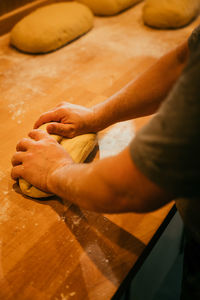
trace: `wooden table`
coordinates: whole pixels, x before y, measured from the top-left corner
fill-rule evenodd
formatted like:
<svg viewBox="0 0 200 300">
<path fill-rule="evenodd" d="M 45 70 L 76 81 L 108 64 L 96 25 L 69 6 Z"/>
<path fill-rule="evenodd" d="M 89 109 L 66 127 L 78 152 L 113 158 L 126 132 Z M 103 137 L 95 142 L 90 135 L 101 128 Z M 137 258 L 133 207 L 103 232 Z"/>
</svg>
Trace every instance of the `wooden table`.
<svg viewBox="0 0 200 300">
<path fill-rule="evenodd" d="M 17 141 L 26 135 L 40 114 L 64 100 L 89 107 L 106 99 L 150 66 L 156 59 L 186 38 L 197 24 L 197 20 L 187 27 L 175 31 L 171 30 L 161 31 L 148 28 L 143 25 L 141 14 L 143 3 L 117 16 L 108 18 L 95 18 L 95 26 L 93 30 L 79 39 L 57 51 L 46 55 L 27 55 L 19 52 L 9 46 L 9 33 L 0 38 L 0 114 L 1 118 L 0 127 L 1 140 L 0 155 L 0 196 L 1 200 L 0 211 L 0 300 L 14 300 L 45 300 L 49 299 L 60 300 L 72 299 L 97 300 L 109 299 L 114 295 L 131 268 L 135 266 L 166 217 L 172 207 L 172 203 L 155 212 L 147 214 L 133 214 L 103 215 L 84 211 L 70 203 L 65 207 L 56 197 L 50 201 L 38 201 L 29 199 L 21 195 L 19 189 L 10 178 L 11 160 Z M 127 145 L 138 129 L 149 119 L 142 118 L 137 120 L 117 124 L 99 133 L 100 157 L 115 154 Z"/>
</svg>

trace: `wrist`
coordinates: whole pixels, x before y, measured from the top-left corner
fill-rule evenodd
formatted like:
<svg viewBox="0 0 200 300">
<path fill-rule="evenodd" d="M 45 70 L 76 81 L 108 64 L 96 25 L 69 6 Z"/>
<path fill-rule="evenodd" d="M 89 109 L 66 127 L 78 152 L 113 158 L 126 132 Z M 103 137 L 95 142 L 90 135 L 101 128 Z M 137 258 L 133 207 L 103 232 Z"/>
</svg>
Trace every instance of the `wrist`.
<svg viewBox="0 0 200 300">
<path fill-rule="evenodd" d="M 92 110 L 92 123 L 91 121 L 93 131 L 96 132 L 100 131 L 101 129 L 102 131 L 102 120 L 101 116 L 100 111 L 98 108 L 98 105 L 96 105 L 91 108 Z"/>
<path fill-rule="evenodd" d="M 103 104 L 105 103 L 101 103 L 92 107 L 93 115 L 93 120 L 92 122 L 95 133 L 96 132 L 100 131 L 111 125 L 113 123 L 111 119 L 108 114 L 109 113 L 109 109 L 108 107 Z"/>
<path fill-rule="evenodd" d="M 72 160 L 70 158 L 69 162 L 67 159 L 64 163 L 59 164 L 61 165 L 55 167 L 48 173 L 46 182 L 47 190 L 51 193 L 60 196 L 62 195 L 62 182 L 63 174 L 66 174 L 67 169 L 71 166 L 70 165 L 74 164 Z M 66 182 L 66 177 L 65 180 Z"/>
</svg>

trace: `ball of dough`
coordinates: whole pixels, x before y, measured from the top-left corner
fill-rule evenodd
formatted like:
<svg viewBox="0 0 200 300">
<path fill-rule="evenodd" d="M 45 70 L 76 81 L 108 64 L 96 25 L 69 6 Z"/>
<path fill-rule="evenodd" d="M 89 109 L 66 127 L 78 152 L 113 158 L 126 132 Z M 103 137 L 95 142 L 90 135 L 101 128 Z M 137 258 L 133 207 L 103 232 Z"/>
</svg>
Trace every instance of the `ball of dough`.
<svg viewBox="0 0 200 300">
<path fill-rule="evenodd" d="M 88 156 L 92 151 L 97 143 L 97 141 L 96 134 L 82 134 L 84 135 L 77 136 L 73 138 L 69 139 L 56 135 L 50 135 L 55 138 L 57 142 L 61 144 L 65 150 L 69 153 L 72 159 L 75 163 L 81 163 L 85 161 Z M 24 194 L 30 197 L 35 198 L 44 198 L 52 196 L 52 194 L 49 194 L 38 189 L 23 179 L 19 179 L 19 185 L 22 192 Z M 44 124 L 38 129 L 45 130 L 48 124 Z"/>
<path fill-rule="evenodd" d="M 15 25 L 11 32 L 11 44 L 20 50 L 30 53 L 44 53 L 49 52 L 58 48 L 82 35 L 91 29 L 93 25 L 93 15 L 90 9 L 85 5 L 75 2 L 68 2 L 64 3 L 60 3 L 48 5 L 38 9 L 24 18 Z"/>
<path fill-rule="evenodd" d="M 144 23 L 150 26 L 163 29 L 170 28 L 178 28 L 188 24 L 191 21 L 198 15 L 200 8 L 200 0 L 147 0 L 144 6 L 143 11 L 143 17 Z"/>
<path fill-rule="evenodd" d="M 91 8 L 92 11 L 97 15 L 103 15 L 107 16 L 116 14 L 124 10 L 141 1 L 143 0 L 76 0 L 86 5 Z"/>
</svg>

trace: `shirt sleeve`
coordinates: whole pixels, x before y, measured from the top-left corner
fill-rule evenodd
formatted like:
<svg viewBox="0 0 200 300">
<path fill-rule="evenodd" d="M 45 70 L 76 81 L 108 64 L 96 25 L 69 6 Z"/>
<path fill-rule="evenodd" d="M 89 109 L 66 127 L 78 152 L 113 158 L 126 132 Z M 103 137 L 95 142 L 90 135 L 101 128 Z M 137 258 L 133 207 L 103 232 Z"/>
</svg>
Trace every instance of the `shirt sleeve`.
<svg viewBox="0 0 200 300">
<path fill-rule="evenodd" d="M 166 190 L 173 193 L 176 197 L 194 197 L 200 195 L 200 45 L 197 50 L 192 52 L 188 63 L 181 76 L 166 99 L 161 106 L 158 112 L 150 121 L 136 136 L 130 145 L 130 150 L 131 156 L 135 164 L 142 173 L 155 183 Z"/>
</svg>

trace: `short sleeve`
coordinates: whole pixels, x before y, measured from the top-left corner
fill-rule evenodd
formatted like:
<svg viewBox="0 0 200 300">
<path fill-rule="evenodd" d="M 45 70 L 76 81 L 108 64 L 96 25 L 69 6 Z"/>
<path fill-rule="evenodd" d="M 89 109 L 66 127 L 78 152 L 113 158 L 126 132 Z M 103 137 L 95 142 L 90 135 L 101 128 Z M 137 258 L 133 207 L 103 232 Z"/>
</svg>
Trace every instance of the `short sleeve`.
<svg viewBox="0 0 200 300">
<path fill-rule="evenodd" d="M 177 197 L 191 197 L 200 195 L 200 46 L 198 51 L 192 53 L 188 63 L 181 76 L 166 99 L 161 106 L 158 112 L 150 121 L 136 136 L 130 145 L 130 151 L 133 161 L 140 171 L 152 181 L 164 189 L 171 192 Z"/>
</svg>

